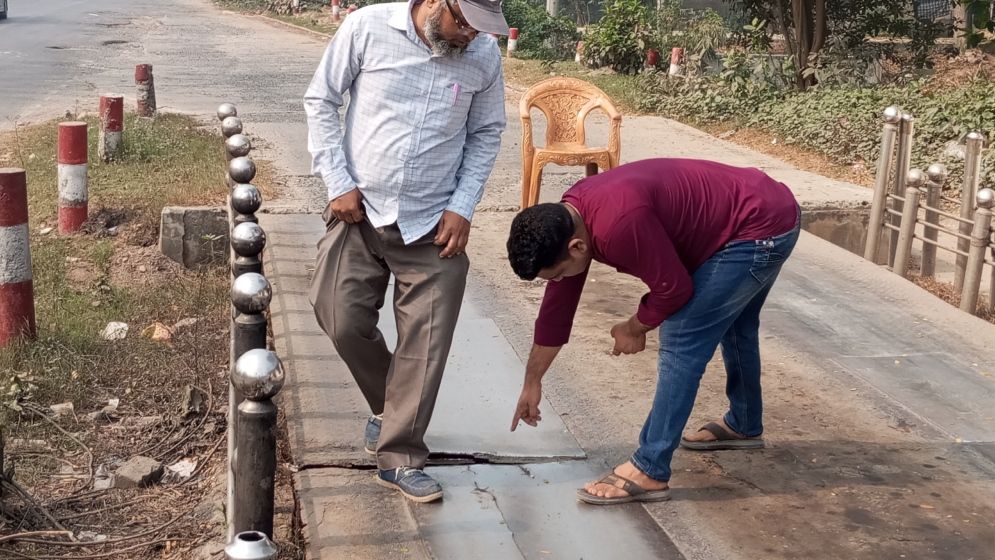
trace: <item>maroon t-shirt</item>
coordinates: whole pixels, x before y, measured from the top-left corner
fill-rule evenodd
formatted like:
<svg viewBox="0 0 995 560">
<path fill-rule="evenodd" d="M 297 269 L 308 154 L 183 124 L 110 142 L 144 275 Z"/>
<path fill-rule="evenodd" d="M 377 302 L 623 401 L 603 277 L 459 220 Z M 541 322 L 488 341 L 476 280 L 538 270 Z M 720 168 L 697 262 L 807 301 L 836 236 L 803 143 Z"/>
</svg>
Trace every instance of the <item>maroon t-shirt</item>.
<svg viewBox="0 0 995 560">
<path fill-rule="evenodd" d="M 581 181 L 564 193 L 562 200 L 578 209 L 590 236 L 594 260 L 641 279 L 650 288 L 639 304 L 636 317 L 645 325 L 656 327 L 685 304 L 693 294 L 692 275 L 696 269 L 730 241 L 762 239 L 787 233 L 798 223 L 798 206 L 790 190 L 758 169 L 734 167 L 710 161 L 686 159 L 651 159 L 631 163 Z M 579 275 L 548 283 L 535 326 L 534 343 L 545 346 L 560 346 L 568 341 L 573 321 L 587 275 L 586 271 Z"/>
</svg>

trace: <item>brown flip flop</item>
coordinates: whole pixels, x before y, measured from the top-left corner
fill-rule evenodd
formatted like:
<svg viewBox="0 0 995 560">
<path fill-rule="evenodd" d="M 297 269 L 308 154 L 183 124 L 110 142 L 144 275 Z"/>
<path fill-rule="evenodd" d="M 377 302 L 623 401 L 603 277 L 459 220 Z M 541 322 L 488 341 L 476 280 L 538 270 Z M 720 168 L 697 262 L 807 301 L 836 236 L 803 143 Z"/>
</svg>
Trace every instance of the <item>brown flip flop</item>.
<svg viewBox="0 0 995 560">
<path fill-rule="evenodd" d="M 701 427 L 698 431 L 708 431 L 715 436 L 717 440 L 707 441 L 691 441 L 682 437 L 680 443 L 681 447 L 692 450 L 703 451 L 727 450 L 759 449 L 765 447 L 765 441 L 760 437 L 744 437 L 727 429 L 715 422 L 710 422 Z"/>
<path fill-rule="evenodd" d="M 608 473 L 596 482 L 614 486 L 625 491 L 629 495 L 614 497 L 603 497 L 591 494 L 582 488 L 577 490 L 577 498 L 586 503 L 594 505 L 612 505 L 633 502 L 654 502 L 670 500 L 670 489 L 656 490 L 648 490 L 628 479 L 613 473 Z M 616 483 L 621 481 L 623 485 L 619 486 Z"/>
</svg>

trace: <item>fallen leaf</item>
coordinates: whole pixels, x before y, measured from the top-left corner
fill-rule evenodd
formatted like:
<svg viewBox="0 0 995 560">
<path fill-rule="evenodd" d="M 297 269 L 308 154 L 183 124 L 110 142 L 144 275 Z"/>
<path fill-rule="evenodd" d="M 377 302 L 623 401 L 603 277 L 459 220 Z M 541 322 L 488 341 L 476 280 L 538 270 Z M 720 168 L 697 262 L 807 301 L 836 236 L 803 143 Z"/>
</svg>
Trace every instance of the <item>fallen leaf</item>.
<svg viewBox="0 0 995 560">
<path fill-rule="evenodd" d="M 172 330 L 167 326 L 157 321 L 143 330 L 141 335 L 149 338 L 154 341 L 169 342 L 172 337 Z"/>
<path fill-rule="evenodd" d="M 931 505 L 927 504 L 920 504 L 919 507 L 923 509 L 931 510 L 935 509 L 935 507 Z"/>
</svg>

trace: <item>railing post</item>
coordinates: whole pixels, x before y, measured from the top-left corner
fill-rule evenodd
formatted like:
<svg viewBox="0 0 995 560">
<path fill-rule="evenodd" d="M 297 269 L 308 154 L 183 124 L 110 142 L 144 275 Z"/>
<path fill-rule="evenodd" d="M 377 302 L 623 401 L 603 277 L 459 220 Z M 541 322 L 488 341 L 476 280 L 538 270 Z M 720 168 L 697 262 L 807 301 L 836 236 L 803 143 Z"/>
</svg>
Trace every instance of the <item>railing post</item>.
<svg viewBox="0 0 995 560">
<path fill-rule="evenodd" d="M 271 286 L 265 277 L 257 273 L 248 272 L 241 275 L 233 281 L 231 291 L 232 302 L 240 314 L 235 320 L 235 329 L 232 335 L 235 361 L 247 351 L 253 349 L 266 347 L 267 321 L 264 312 L 268 306 L 272 297 Z"/>
<path fill-rule="evenodd" d="M 969 132 L 966 139 L 964 177 L 961 198 L 960 217 L 968 220 L 972 219 L 975 200 L 979 182 L 981 169 L 981 151 L 985 140 L 983 135 L 977 132 Z M 957 254 L 955 262 L 954 288 L 961 292 L 964 288 L 964 278 L 967 265 L 967 257 Z M 968 252 L 970 243 L 967 239 L 958 239 L 957 249 L 962 252 Z M 967 223 L 961 222 L 959 228 L 960 233 L 964 235 L 970 235 L 973 227 Z"/>
<path fill-rule="evenodd" d="M 232 541 L 225 549 L 226 560 L 276 560 L 278 556 L 278 548 L 268 539 L 266 535 L 257 531 L 248 531 L 235 535 Z"/>
<path fill-rule="evenodd" d="M 879 253 L 881 232 L 884 220 L 887 197 L 889 172 L 894 156 L 895 141 L 899 130 L 899 124 L 901 120 L 901 110 L 896 106 L 889 106 L 884 110 L 883 117 L 885 122 L 882 135 L 881 148 L 878 164 L 871 211 L 865 243 L 864 258 L 875 263 Z"/>
<path fill-rule="evenodd" d="M 262 198 L 258 188 L 251 184 L 237 184 L 232 190 L 230 196 L 230 201 L 231 207 L 234 212 L 233 222 L 235 226 L 248 222 L 257 223 L 258 219 L 255 214 L 262 204 Z"/>
<path fill-rule="evenodd" d="M 231 236 L 231 246 L 237 256 L 232 264 L 232 275 L 236 279 L 247 273 L 262 274 L 262 263 L 259 257 L 266 243 L 266 235 L 262 228 L 254 222 L 245 222 L 234 227 Z"/>
<path fill-rule="evenodd" d="M 980 190 L 976 197 L 978 208 L 975 213 L 969 251 L 961 295 L 961 302 L 960 309 L 976 316 L 982 274 L 985 258 L 990 241 L 989 237 L 991 230 L 992 207 L 995 206 L 995 191 L 986 187 Z"/>
<path fill-rule="evenodd" d="M 894 263 L 892 268 L 894 272 L 903 278 L 907 278 L 908 264 L 912 246 L 918 214 L 920 193 L 919 187 L 924 183 L 925 176 L 919 169 L 912 169 L 907 173 L 904 205 L 899 234 L 897 238 L 897 243 Z"/>
<path fill-rule="evenodd" d="M 905 192 L 907 175 L 911 164 L 911 156 L 914 137 L 914 118 L 911 113 L 903 112 L 901 118 L 898 146 L 892 193 L 902 198 Z M 898 236 L 894 230 L 889 230 L 889 264 L 894 266 L 894 260 L 898 242 Z M 897 212 L 903 212 L 903 202 L 892 199 L 892 209 Z M 891 215 L 891 224 L 900 227 L 899 216 Z"/>
<path fill-rule="evenodd" d="M 226 162 L 236 157 L 244 157 L 248 156 L 251 150 L 251 141 L 245 134 L 237 133 L 229 137 L 225 140 L 226 154 Z"/>
<path fill-rule="evenodd" d="M 939 208 L 943 186 L 947 177 L 947 169 L 943 164 L 934 163 L 928 167 L 927 172 L 926 210 L 924 220 L 924 238 L 936 242 L 938 237 L 939 214 L 934 209 Z M 935 273 L 936 255 L 936 246 L 927 242 L 923 243 L 920 271 L 920 277 L 933 277 Z"/>
<path fill-rule="evenodd" d="M 274 496 L 276 461 L 276 438 L 277 408 L 272 399 L 282 388 L 284 381 L 283 366 L 275 353 L 265 349 L 254 349 L 248 351 L 238 359 L 233 375 L 233 383 L 245 399 L 238 407 L 238 420 L 235 500 L 236 504 L 234 522 L 236 534 L 246 531 L 259 531 L 272 539 L 273 532 Z"/>
</svg>

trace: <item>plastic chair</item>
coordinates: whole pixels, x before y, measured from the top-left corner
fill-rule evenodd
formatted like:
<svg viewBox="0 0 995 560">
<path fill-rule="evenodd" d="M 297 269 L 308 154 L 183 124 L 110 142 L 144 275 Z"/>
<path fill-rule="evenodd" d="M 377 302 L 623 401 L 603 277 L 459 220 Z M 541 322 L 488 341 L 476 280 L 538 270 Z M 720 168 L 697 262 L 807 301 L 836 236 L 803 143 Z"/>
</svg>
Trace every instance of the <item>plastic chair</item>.
<svg viewBox="0 0 995 560">
<path fill-rule="evenodd" d="M 606 94 L 590 83 L 577 79 L 565 77 L 555 77 L 537 83 L 525 93 L 520 102 L 520 114 L 523 130 L 523 178 L 522 209 L 537 204 L 541 185 L 543 166 L 552 163 L 567 166 L 577 166 L 584 165 L 588 176 L 616 167 L 619 163 L 621 114 Z M 593 109 L 601 109 L 611 120 L 608 147 L 590 147 L 586 146 L 585 123 L 586 119 Z M 544 115 L 547 121 L 546 146 L 537 149 L 533 142 L 531 111 L 537 107 Z"/>
</svg>

